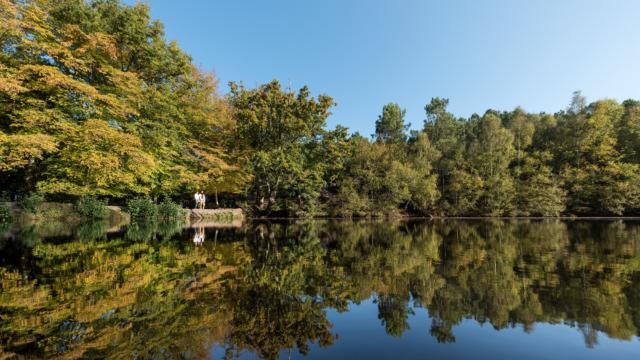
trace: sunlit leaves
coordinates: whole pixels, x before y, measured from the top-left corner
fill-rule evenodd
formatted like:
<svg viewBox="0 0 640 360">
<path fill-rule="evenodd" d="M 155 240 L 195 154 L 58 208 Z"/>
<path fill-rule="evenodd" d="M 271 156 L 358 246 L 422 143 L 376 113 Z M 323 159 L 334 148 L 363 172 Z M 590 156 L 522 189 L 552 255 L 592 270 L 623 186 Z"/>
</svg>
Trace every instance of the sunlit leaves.
<svg viewBox="0 0 640 360">
<path fill-rule="evenodd" d="M 156 165 L 152 156 L 142 150 L 140 140 L 135 136 L 123 133 L 100 120 L 89 120 L 71 131 L 67 138 L 62 139 L 65 145 L 56 155 L 47 160 L 46 179 L 39 183 L 39 189 L 46 193 L 53 193 L 70 194 L 78 196 L 91 194 L 117 196 L 122 196 L 130 192 L 143 193 L 149 193 L 149 185 L 156 170 Z"/>
<path fill-rule="evenodd" d="M 3 1 L 1 5 L 2 31 L 0 43 L 0 129 L 3 133 L 1 151 L 4 162 L 0 170 L 16 178 L 27 176 L 29 181 L 8 184 L 16 191 L 41 191 L 62 196 L 91 194 L 124 197 L 139 193 L 157 193 L 178 195 L 200 187 L 223 192 L 239 192 L 247 178 L 239 165 L 244 158 L 229 150 L 233 123 L 227 103 L 216 92 L 217 82 L 213 76 L 197 69 L 175 43 L 166 43 L 160 23 L 151 23 L 148 6 L 141 4 L 130 7 L 115 1 L 87 1 L 64 0 L 59 2 L 31 1 L 18 3 Z"/>
<path fill-rule="evenodd" d="M 0 130 L 0 172 L 5 171 L 9 171 L 14 169 L 23 168 L 37 160 L 42 160 L 46 154 L 57 150 L 57 145 L 53 137 L 45 134 L 19 134 L 9 135 L 3 134 Z"/>
</svg>

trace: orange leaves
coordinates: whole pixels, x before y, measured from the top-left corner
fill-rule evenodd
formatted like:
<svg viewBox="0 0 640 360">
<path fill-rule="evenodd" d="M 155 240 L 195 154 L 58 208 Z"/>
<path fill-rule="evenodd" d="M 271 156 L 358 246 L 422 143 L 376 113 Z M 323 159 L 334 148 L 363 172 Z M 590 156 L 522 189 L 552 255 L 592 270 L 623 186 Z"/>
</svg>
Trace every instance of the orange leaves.
<svg viewBox="0 0 640 360">
<path fill-rule="evenodd" d="M 47 0 L 14 1 L 0 0 L 0 123 L 4 132 L 0 173 L 25 169 L 34 160 L 43 160 L 30 168 L 40 190 L 49 193 L 76 195 L 92 194 L 118 196 L 153 192 L 176 193 L 196 184 L 208 184 L 240 170 L 229 164 L 230 159 L 237 164 L 239 156 L 231 157 L 229 151 L 234 124 L 228 102 L 216 93 L 217 82 L 213 74 L 202 72 L 190 63 L 190 58 L 175 44 L 165 42 L 160 24 L 151 22 L 147 7 L 143 5 L 127 6 L 117 2 L 95 6 L 82 1 L 71 4 L 87 18 L 71 19 L 66 5 Z M 13 133 L 30 140 L 40 136 L 42 141 L 26 141 L 17 145 Z"/>
<path fill-rule="evenodd" d="M 106 119 L 116 117 L 124 120 L 127 116 L 139 114 L 136 107 L 140 104 L 141 83 L 136 74 L 125 73 L 117 68 L 119 62 L 116 41 L 113 36 L 102 32 L 85 33 L 77 24 L 54 25 L 51 21 L 47 3 L 32 2 L 16 5 L 7 0 L 0 0 L 0 45 L 10 44 L 9 51 L 0 52 L 0 60 L 4 56 L 8 61 L 0 61 L 0 90 L 0 95 L 4 94 L 10 99 L 15 100 L 21 95 L 41 98 L 46 95 L 48 103 L 54 102 L 56 106 L 73 106 L 75 110 L 87 107 L 88 113 L 83 118 L 99 116 Z"/>
<path fill-rule="evenodd" d="M 78 25 L 66 24 L 62 30 L 63 44 L 66 48 L 71 49 L 73 56 L 80 57 L 87 54 L 101 57 L 104 60 L 114 62 L 118 60 L 118 52 L 115 40 L 111 35 L 100 32 L 88 33 L 83 32 Z"/>
<path fill-rule="evenodd" d="M 8 97 L 11 99 L 15 99 L 18 95 L 29 90 L 26 87 L 22 86 L 22 82 L 14 77 L 5 77 L 0 74 L 0 94 L 4 93 Z"/>
<path fill-rule="evenodd" d="M 14 88 L 23 92 L 28 88 L 28 90 L 45 92 L 50 94 L 49 100 L 60 102 L 63 106 L 65 101 L 73 100 L 79 102 L 85 107 L 91 106 L 102 116 L 108 117 L 109 115 L 124 118 L 131 114 L 136 115 L 138 111 L 128 103 L 120 99 L 116 94 L 100 91 L 95 87 L 83 81 L 75 79 L 71 76 L 62 73 L 57 67 L 49 65 L 25 65 L 20 67 L 17 75 L 14 79 Z M 124 76 L 117 80 L 122 83 L 134 82 L 135 78 L 128 76 Z M 131 93 L 131 89 L 123 89 L 122 93 L 127 94 Z"/>
<path fill-rule="evenodd" d="M 11 36 L 16 36 L 19 32 L 20 22 L 17 18 L 17 7 L 9 0 L 0 0 L 0 43 Z"/>
<path fill-rule="evenodd" d="M 9 171 L 15 169 L 24 167 L 35 160 L 41 160 L 45 153 L 55 151 L 57 147 L 54 139 L 52 136 L 41 134 L 28 134 L 6 135 L 0 131 L 0 171 Z"/>
<path fill-rule="evenodd" d="M 49 160 L 49 177 L 44 181 L 38 184 L 40 190 L 47 193 L 66 193 L 76 195 L 97 194 L 101 195 L 122 196 L 130 191 L 145 193 L 150 191 L 150 184 L 157 167 L 153 157 L 142 149 L 142 144 L 139 138 L 110 127 L 106 122 L 99 120 L 88 120 L 75 128 L 64 140 L 65 147 L 60 150 L 56 157 Z"/>
</svg>

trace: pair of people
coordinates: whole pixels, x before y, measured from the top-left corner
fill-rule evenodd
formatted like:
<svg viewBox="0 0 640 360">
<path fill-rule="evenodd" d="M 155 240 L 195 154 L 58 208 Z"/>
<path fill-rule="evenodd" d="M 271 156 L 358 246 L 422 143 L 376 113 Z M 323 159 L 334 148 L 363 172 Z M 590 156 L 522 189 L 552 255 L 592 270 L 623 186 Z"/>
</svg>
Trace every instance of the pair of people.
<svg viewBox="0 0 640 360">
<path fill-rule="evenodd" d="M 194 236 L 193 241 L 196 246 L 202 245 L 204 243 L 205 237 L 205 231 L 203 226 L 201 226 L 196 229 L 194 229 Z"/>
<path fill-rule="evenodd" d="M 206 197 L 203 191 L 199 191 L 201 192 L 197 192 L 194 194 L 195 204 L 195 208 L 200 209 L 205 209 L 206 201 Z"/>
</svg>

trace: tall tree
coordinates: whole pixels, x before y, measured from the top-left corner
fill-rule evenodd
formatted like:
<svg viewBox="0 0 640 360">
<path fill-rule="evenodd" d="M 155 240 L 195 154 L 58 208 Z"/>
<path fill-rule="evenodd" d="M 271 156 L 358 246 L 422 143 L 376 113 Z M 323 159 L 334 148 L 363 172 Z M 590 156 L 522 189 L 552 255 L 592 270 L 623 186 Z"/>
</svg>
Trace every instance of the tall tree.
<svg viewBox="0 0 640 360">
<path fill-rule="evenodd" d="M 640 164 L 640 101 L 632 100 L 627 100 L 623 102 L 624 112 L 620 122 L 617 127 L 618 141 L 618 148 L 625 162 Z"/>
<path fill-rule="evenodd" d="M 535 130 L 535 124 L 527 115 L 523 109 L 518 107 L 511 113 L 507 117 L 506 128 L 510 130 L 514 138 L 513 144 L 515 152 L 515 157 L 518 162 L 523 159 L 526 153 L 526 150 L 532 143 Z"/>
<path fill-rule="evenodd" d="M 510 214 L 513 208 L 514 184 L 508 168 L 514 156 L 513 141 L 513 135 L 502 126 L 500 118 L 493 113 L 487 112 L 478 123 L 476 138 L 470 146 L 469 153 L 474 169 L 484 182 L 483 194 L 480 200 L 479 210 L 482 214 L 491 215 L 501 215 Z"/>
<path fill-rule="evenodd" d="M 375 122 L 375 137 L 377 141 L 388 143 L 400 143 L 406 141 L 406 132 L 410 125 L 411 124 L 405 124 L 405 117 L 406 111 L 400 107 L 397 103 L 389 103 L 383 106 L 382 113 Z"/>
<path fill-rule="evenodd" d="M 464 152 L 465 152 L 464 125 L 456 120 L 452 113 L 447 111 L 449 100 L 437 97 L 431 99 L 430 103 L 425 106 L 426 118 L 423 131 L 427 134 L 429 140 L 441 155 L 434 164 L 438 177 L 438 187 L 441 197 L 441 207 L 444 212 L 450 214 L 457 214 L 468 209 L 468 205 L 461 205 L 468 202 L 458 188 L 467 176 Z M 474 198 L 471 202 L 475 202 Z"/>
<path fill-rule="evenodd" d="M 222 178 L 226 179 L 223 191 L 238 192 L 244 177 L 238 173 L 243 157 L 232 153 L 227 139 L 233 125 L 226 102 L 216 94 L 216 78 L 192 66 L 190 58 L 173 43 L 167 43 L 160 23 L 151 21 L 147 5 L 125 6 L 114 0 L 63 0 L 55 2 L 35 0 L 23 2 L 0 1 L 0 131 L 1 183 L 13 191 L 41 191 L 59 196 L 100 195 L 123 197 L 138 193 L 180 195 L 202 186 L 217 188 Z"/>
<path fill-rule="evenodd" d="M 273 211 L 282 211 L 299 214 L 312 212 L 317 204 L 320 190 L 323 186 L 324 165 L 321 157 L 322 151 L 321 134 L 333 102 L 329 96 L 321 95 L 316 98 L 311 97 L 308 88 L 304 87 L 297 93 L 282 90 L 278 81 L 274 81 L 254 89 L 247 89 L 235 83 L 230 83 L 231 90 L 229 99 L 232 106 L 236 127 L 237 141 L 247 147 L 250 152 L 248 166 L 252 179 L 247 190 L 247 195 L 255 211 L 261 213 L 269 213 Z"/>
<path fill-rule="evenodd" d="M 636 165 L 622 163 L 620 154 L 617 150 L 617 139 L 615 131 L 615 124 L 619 122 L 624 112 L 624 108 L 613 100 L 604 100 L 593 103 L 577 114 L 573 109 L 563 117 L 564 143 L 559 143 L 561 174 L 565 179 L 569 196 L 569 209 L 577 213 L 586 214 L 623 214 L 625 210 L 637 207 L 638 197 L 637 193 L 634 189 L 638 181 L 638 173 Z M 578 108 L 572 104 L 570 108 Z"/>
</svg>

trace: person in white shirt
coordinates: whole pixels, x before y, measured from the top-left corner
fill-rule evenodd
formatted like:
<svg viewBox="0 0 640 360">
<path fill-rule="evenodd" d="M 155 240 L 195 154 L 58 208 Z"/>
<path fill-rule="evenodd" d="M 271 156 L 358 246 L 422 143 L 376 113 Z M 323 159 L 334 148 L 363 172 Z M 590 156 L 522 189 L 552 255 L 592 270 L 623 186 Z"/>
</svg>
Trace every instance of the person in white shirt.
<svg viewBox="0 0 640 360">
<path fill-rule="evenodd" d="M 201 198 L 200 192 L 196 192 L 194 196 L 195 201 L 195 205 L 194 209 L 200 208 Z"/>
</svg>

